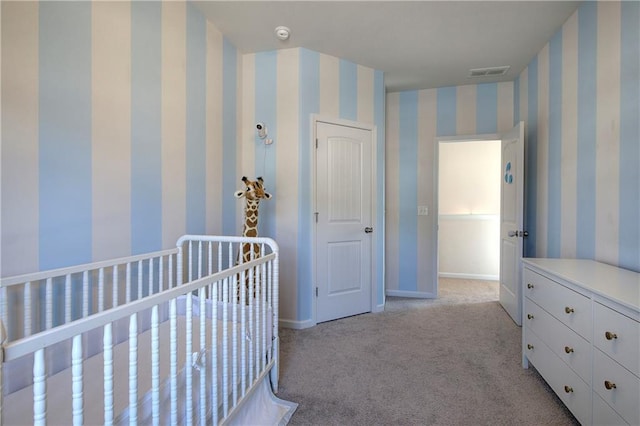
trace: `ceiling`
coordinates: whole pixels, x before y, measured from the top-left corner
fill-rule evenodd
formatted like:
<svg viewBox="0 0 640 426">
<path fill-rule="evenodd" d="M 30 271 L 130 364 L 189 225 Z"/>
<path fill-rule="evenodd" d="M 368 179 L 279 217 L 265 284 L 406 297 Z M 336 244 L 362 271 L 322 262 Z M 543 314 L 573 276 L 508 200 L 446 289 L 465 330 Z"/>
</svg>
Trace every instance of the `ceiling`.
<svg viewBox="0 0 640 426">
<path fill-rule="evenodd" d="M 306 1 L 237 1 L 192 1 L 240 52 L 247 53 L 297 47 L 302 47 L 351 61 L 355 63 L 383 71 L 388 92 L 514 80 L 577 8 L 579 1 Z M 503 66 L 511 67 L 505 76 L 469 78 L 469 69 Z M 291 28 L 291 38 L 284 43 L 274 37 L 274 28 L 281 25 Z"/>
</svg>

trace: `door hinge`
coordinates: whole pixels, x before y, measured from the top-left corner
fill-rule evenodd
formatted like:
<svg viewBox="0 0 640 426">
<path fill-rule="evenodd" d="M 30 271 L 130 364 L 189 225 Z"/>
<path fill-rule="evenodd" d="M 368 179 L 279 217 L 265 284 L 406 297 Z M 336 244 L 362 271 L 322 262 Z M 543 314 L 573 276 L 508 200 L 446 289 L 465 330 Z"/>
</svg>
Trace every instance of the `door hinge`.
<svg viewBox="0 0 640 426">
<path fill-rule="evenodd" d="M 316 212 L 314 213 L 315 217 L 315 222 L 318 223 L 319 212 Z"/>
<path fill-rule="evenodd" d="M 316 150 L 318 147 L 318 138 L 316 138 L 315 143 Z"/>
<path fill-rule="evenodd" d="M 316 297 L 318 297 L 319 291 L 317 286 L 315 289 Z"/>
</svg>

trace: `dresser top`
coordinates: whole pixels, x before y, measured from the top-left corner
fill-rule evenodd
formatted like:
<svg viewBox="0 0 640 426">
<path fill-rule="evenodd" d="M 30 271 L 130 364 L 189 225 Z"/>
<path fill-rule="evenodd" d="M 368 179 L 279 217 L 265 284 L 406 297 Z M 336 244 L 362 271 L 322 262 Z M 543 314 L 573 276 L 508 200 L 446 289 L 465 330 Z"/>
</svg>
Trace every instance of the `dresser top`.
<svg viewBox="0 0 640 426">
<path fill-rule="evenodd" d="M 541 271 L 545 271 L 573 284 L 628 307 L 637 311 L 640 311 L 640 273 L 628 270 L 591 260 L 581 259 L 558 259 L 536 258 L 524 258 L 523 263 Z"/>
</svg>

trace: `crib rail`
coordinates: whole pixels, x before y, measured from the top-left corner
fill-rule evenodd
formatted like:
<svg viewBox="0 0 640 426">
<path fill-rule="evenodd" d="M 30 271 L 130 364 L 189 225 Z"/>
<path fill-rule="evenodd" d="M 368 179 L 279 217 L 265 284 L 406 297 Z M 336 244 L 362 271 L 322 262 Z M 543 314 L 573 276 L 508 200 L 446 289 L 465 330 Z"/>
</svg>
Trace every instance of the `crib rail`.
<svg viewBox="0 0 640 426">
<path fill-rule="evenodd" d="M 168 250 L 58 269 L 0 279 L 0 318 L 6 327 L 8 341 L 12 341 L 38 333 L 130 302 L 175 286 L 178 281 L 175 270 L 178 248 Z"/>
<path fill-rule="evenodd" d="M 33 401 L 33 424 L 47 423 L 48 382 L 57 371 L 48 371 L 48 351 L 55 351 L 56 345 L 69 344 L 71 348 L 68 363 L 71 378 L 67 388 L 72 394 L 71 420 L 73 424 L 85 424 L 84 408 L 95 401 L 88 401 L 83 385 L 84 367 L 92 355 L 87 353 L 88 339 L 98 333 L 103 352 L 101 365 L 104 385 L 101 403 L 104 407 L 103 423 L 183 423 L 220 424 L 233 417 L 238 406 L 250 394 L 252 387 L 269 373 L 273 387 L 277 392 L 278 358 L 278 247 L 274 241 L 266 238 L 195 236 L 189 235 L 179 239 L 175 250 L 156 253 L 149 257 L 126 259 L 126 264 L 162 257 L 175 259 L 175 280 L 172 285 L 109 309 L 102 309 L 78 319 L 3 343 L 3 323 L 0 321 L 0 425 L 9 408 L 3 404 L 3 396 L 12 390 L 2 390 L 4 367 L 13 361 L 29 358 Z M 114 385 L 119 379 L 117 372 L 128 377 L 128 407 L 123 411 L 114 404 Z M 257 244 L 261 255 L 246 263 L 238 263 L 238 254 L 242 244 Z M 151 360 L 139 359 L 142 342 L 138 340 L 144 331 L 149 331 Z M 117 366 L 113 355 L 123 342 L 128 350 L 127 366 Z M 151 389 L 142 389 L 137 377 L 145 369 L 151 369 Z M 151 399 L 150 417 L 145 417 L 140 402 L 143 394 Z M 160 376 L 160 363 L 170 359 L 170 372 L 167 379 Z M 128 334 L 118 337 L 115 328 L 124 321 L 128 323 Z M 7 279 L 2 282 L 3 292 L 11 286 L 20 285 L 21 279 Z M 118 260 L 101 263 L 97 270 L 124 264 Z M 85 272 L 81 269 L 67 268 L 61 276 Z M 32 274 L 27 282 L 50 278 Z M 169 388 L 169 403 L 163 403 L 163 394 Z M 165 406 L 170 408 L 168 418 L 162 417 Z M 168 343 L 170 349 L 168 354 L 161 351 Z M 168 333 L 159 331 L 162 326 L 168 327 Z M 182 346 L 178 346 L 179 337 L 184 339 Z"/>
</svg>

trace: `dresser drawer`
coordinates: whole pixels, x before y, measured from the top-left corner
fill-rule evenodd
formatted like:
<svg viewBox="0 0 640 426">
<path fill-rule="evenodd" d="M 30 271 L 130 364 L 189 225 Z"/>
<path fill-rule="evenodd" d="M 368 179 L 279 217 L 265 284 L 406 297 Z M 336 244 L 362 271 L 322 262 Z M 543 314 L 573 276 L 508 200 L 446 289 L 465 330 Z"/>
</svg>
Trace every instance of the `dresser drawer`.
<svg viewBox="0 0 640 426">
<path fill-rule="evenodd" d="M 626 426 L 629 424 L 623 420 L 605 401 L 596 394 L 594 394 L 593 399 L 593 425 L 598 426 Z"/>
<path fill-rule="evenodd" d="M 640 425 L 640 378 L 632 374 L 627 370 L 598 349 L 594 349 L 593 387 L 594 391 L 624 419 L 628 423 L 634 425 Z"/>
<path fill-rule="evenodd" d="M 525 298 L 524 317 L 524 324 L 530 329 L 535 332 L 537 336 L 547 344 L 552 351 L 568 365 L 588 384 L 591 382 L 591 346 L 589 342 L 584 339 L 572 330 L 560 322 L 528 298 Z"/>
<path fill-rule="evenodd" d="M 544 309 L 556 318 L 586 339 L 590 341 L 592 329 L 591 302 L 589 298 L 528 269 L 525 269 L 524 276 L 524 290 L 525 296 L 535 302 Z"/>
<path fill-rule="evenodd" d="M 595 346 L 635 374 L 640 377 L 640 323 L 620 313 L 598 303 L 594 303 L 594 342 Z"/>
<path fill-rule="evenodd" d="M 567 407 L 582 424 L 586 425 L 591 423 L 591 387 L 582 380 L 558 357 L 553 352 L 534 332 L 525 325 L 524 330 L 524 347 L 525 355 Z"/>
</svg>

